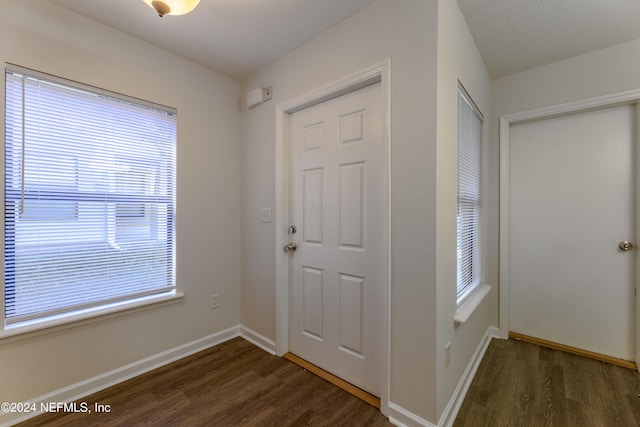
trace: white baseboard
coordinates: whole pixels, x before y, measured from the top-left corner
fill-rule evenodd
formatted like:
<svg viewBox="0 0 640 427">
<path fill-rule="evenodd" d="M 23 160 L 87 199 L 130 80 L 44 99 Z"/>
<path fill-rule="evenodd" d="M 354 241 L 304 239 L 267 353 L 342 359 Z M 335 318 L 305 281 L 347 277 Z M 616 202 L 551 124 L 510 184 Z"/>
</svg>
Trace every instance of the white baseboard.
<svg viewBox="0 0 640 427">
<path fill-rule="evenodd" d="M 275 355 L 276 353 L 276 342 L 256 332 L 251 329 L 241 325 L 240 330 L 240 336 L 246 340 L 257 346 L 270 354 Z"/>
<path fill-rule="evenodd" d="M 124 366 L 65 387 L 29 400 L 30 404 L 34 402 L 38 410 L 41 403 L 54 402 L 72 402 L 129 379 L 165 365 L 175 361 L 224 342 L 241 335 L 241 326 L 237 325 L 224 330 L 148 357 Z M 40 412 L 33 413 L 0 413 L 0 427 L 10 426 L 26 420 L 40 414 Z"/>
<path fill-rule="evenodd" d="M 474 353 L 458 383 L 458 384 L 443 413 L 438 424 L 439 427 L 451 427 L 455 420 L 473 379 L 488 347 L 493 338 L 500 338 L 500 333 L 498 329 L 494 327 L 489 327 L 485 333 Z"/>
<path fill-rule="evenodd" d="M 392 402 L 389 402 L 389 421 L 394 425 L 400 427 L 436 427 L 435 425 Z"/>
<path fill-rule="evenodd" d="M 389 421 L 396 426 L 403 427 L 451 427 L 454 422 L 481 361 L 490 343 L 492 338 L 500 338 L 499 331 L 496 327 L 489 327 L 483 337 L 476 349 L 463 374 L 437 425 L 437 426 L 405 409 L 394 403 L 389 402 Z"/>
</svg>

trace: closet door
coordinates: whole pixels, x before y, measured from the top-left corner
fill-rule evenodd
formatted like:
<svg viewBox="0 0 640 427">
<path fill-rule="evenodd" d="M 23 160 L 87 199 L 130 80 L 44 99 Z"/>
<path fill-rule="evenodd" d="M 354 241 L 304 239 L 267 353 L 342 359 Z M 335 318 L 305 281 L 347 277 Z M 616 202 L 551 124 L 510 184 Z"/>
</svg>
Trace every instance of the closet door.
<svg viewBox="0 0 640 427">
<path fill-rule="evenodd" d="M 510 331 L 625 360 L 634 360 L 635 260 L 637 250 L 631 247 L 635 234 L 634 106 L 620 106 L 513 125 L 509 134 L 509 248 Z"/>
</svg>

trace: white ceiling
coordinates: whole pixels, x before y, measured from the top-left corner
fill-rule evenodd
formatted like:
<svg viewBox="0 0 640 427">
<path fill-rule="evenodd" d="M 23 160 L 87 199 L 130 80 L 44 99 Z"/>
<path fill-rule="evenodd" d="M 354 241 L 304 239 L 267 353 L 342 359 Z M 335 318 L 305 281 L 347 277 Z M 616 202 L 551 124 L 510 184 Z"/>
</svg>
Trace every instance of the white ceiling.
<svg viewBox="0 0 640 427">
<path fill-rule="evenodd" d="M 640 1 L 636 0 L 457 0 L 490 74 L 494 79 L 524 70 L 640 38 Z"/>
<path fill-rule="evenodd" d="M 213 69 L 239 79 L 270 63 L 346 18 L 376 0 L 202 0 L 195 10 L 188 15 L 158 17 L 155 11 L 140 0 L 50 0 L 64 7 Z"/>
<path fill-rule="evenodd" d="M 202 0 L 194 12 L 187 15 L 158 17 L 152 9 L 140 0 L 50 0 L 81 14 L 236 78 L 241 79 L 299 46 L 347 17 L 371 4 L 376 0 Z M 492 78 L 496 78 L 620 43 L 640 38 L 640 0 L 457 0 Z"/>
</svg>

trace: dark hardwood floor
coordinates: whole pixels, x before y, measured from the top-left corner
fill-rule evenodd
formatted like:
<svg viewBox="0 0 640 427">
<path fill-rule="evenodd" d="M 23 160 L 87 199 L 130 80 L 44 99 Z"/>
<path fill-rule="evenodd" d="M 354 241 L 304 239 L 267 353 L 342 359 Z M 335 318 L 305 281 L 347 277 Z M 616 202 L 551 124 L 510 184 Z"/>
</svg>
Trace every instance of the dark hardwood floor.
<svg viewBox="0 0 640 427">
<path fill-rule="evenodd" d="M 543 427 L 623 427 L 640 426 L 640 374 L 632 370 L 515 340 L 494 340 L 489 346 L 458 414 L 454 427 L 514 427 L 518 426 Z"/>
<path fill-rule="evenodd" d="M 247 426 L 315 426 L 384 427 L 392 425 L 377 409 L 285 359 L 270 355 L 241 338 L 237 338 L 81 399 L 93 409 L 95 403 L 110 406 L 109 413 L 48 413 L 19 424 L 23 426 L 207 426 L 224 427 Z M 492 340 L 455 421 L 454 427 L 581 427 L 640 426 L 640 374 L 632 370 L 519 341 Z"/>
<path fill-rule="evenodd" d="M 18 425 L 23 426 L 98 426 L 213 426 L 217 427 L 254 426 L 357 426 L 376 427 L 391 426 L 387 419 L 375 408 L 298 366 L 280 357 L 272 356 L 241 338 L 237 338 L 81 399 L 92 409 L 95 403 L 111 406 L 109 413 L 46 413 Z"/>
</svg>

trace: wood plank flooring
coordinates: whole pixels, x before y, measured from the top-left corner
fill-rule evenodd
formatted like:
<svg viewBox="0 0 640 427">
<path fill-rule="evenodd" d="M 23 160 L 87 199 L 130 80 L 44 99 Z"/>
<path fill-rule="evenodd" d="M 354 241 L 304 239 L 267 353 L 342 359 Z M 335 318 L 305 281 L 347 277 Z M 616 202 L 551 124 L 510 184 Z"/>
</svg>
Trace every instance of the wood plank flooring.
<svg viewBox="0 0 640 427">
<path fill-rule="evenodd" d="M 287 353 L 282 356 L 288 360 L 322 378 L 332 384 L 368 403 L 376 408 L 380 409 L 380 399 L 377 397 L 355 386 L 307 361 L 291 353 Z"/>
<path fill-rule="evenodd" d="M 623 427 L 640 426 L 640 374 L 633 370 L 516 340 L 494 340 L 490 344 L 480 365 L 456 419 L 453 427 L 509 427 L 520 426 L 543 427 Z"/>
<path fill-rule="evenodd" d="M 18 425 L 23 427 L 32 426 L 208 426 L 225 427 L 248 426 L 312 426 L 387 427 L 392 425 L 377 409 L 287 360 L 269 354 L 240 338 L 230 341 L 81 399 L 92 408 L 94 403 L 110 405 L 112 412 L 99 414 L 63 413 L 44 414 Z M 455 421 L 454 427 L 615 427 L 640 426 L 640 374 L 632 370 L 519 341 L 492 340 Z"/>
<path fill-rule="evenodd" d="M 203 426 L 227 427 L 246 426 L 341 426 L 386 427 L 391 425 L 379 410 L 285 359 L 270 355 L 240 337 L 81 399 L 93 408 L 94 403 L 110 405 L 110 413 L 48 413 L 23 422 L 20 426 L 82 427 L 99 425 L 110 426 Z"/>
</svg>

